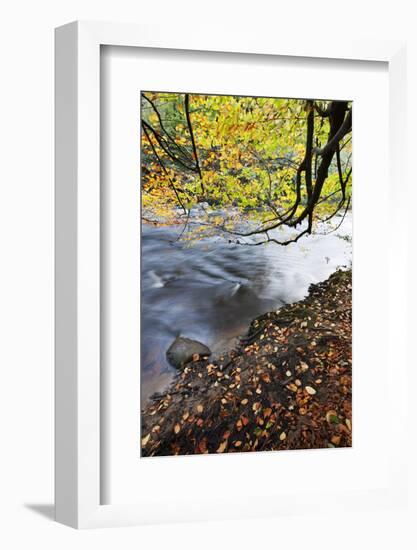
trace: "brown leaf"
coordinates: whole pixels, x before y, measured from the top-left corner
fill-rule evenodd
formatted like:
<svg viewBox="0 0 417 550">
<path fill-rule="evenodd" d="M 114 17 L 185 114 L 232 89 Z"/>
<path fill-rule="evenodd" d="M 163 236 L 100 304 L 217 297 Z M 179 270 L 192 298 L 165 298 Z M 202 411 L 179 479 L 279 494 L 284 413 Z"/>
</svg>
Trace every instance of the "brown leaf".
<svg viewBox="0 0 417 550">
<path fill-rule="evenodd" d="M 179 423 L 176 423 L 174 427 L 174 431 L 176 435 L 177 434 L 180 432 L 181 427 Z"/>
<path fill-rule="evenodd" d="M 331 437 L 331 442 L 336 446 L 338 446 L 339 445 L 341 440 L 341 436 L 339 435 L 335 435 Z"/>
<path fill-rule="evenodd" d="M 226 448 L 228 443 L 227 439 L 221 443 L 216 451 L 218 453 L 222 453 L 224 452 Z"/>
</svg>

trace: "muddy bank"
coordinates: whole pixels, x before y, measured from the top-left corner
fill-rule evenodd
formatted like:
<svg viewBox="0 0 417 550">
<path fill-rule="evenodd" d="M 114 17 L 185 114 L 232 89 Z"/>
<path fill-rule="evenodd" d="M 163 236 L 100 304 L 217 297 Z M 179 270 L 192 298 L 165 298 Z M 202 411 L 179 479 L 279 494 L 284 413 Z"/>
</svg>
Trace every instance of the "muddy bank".
<svg viewBox="0 0 417 550">
<path fill-rule="evenodd" d="M 351 271 L 337 271 L 324 282 L 310 287 L 308 298 L 260 317 L 252 322 L 247 336 L 236 349 L 215 361 L 199 360 L 188 364 L 165 393 L 155 396 L 142 412 L 142 452 L 143 456 L 338 447 L 351 447 Z"/>
</svg>

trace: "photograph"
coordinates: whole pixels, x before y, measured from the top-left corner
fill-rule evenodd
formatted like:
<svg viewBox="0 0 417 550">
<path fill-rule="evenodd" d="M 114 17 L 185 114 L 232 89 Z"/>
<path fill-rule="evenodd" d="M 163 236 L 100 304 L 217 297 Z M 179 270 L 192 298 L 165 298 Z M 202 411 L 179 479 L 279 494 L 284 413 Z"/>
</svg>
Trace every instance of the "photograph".
<svg viewBox="0 0 417 550">
<path fill-rule="evenodd" d="M 140 150 L 140 180 L 138 184 L 138 216 L 140 220 L 140 281 L 141 348 L 140 377 L 140 457 L 345 448 L 352 447 L 352 103 L 348 98 L 341 100 L 229 95 L 168 91 L 138 91 L 138 146 Z"/>
</svg>

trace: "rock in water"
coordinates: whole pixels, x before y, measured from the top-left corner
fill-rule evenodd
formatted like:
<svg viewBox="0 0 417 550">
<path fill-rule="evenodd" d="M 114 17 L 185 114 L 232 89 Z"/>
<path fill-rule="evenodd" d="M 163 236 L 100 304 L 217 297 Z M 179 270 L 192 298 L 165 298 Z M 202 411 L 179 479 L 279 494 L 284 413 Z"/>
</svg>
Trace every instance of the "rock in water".
<svg viewBox="0 0 417 550">
<path fill-rule="evenodd" d="M 211 355 L 211 350 L 203 344 L 197 341 L 187 338 L 181 337 L 177 337 L 168 349 L 166 353 L 167 358 L 170 364 L 179 369 L 184 364 L 191 361 L 194 355 L 197 355 L 201 357 L 206 357 Z"/>
</svg>

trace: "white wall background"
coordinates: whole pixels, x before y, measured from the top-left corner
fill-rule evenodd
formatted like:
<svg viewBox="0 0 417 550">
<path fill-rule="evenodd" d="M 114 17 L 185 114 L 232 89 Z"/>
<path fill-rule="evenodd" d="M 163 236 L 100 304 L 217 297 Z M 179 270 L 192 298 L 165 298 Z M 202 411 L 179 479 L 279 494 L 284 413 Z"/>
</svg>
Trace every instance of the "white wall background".
<svg viewBox="0 0 417 550">
<path fill-rule="evenodd" d="M 150 2 L 135 0 L 15 0 L 2 5 L 0 23 L 0 141 L 0 243 L 0 546 L 6 549 L 38 547 L 48 549 L 91 548 L 188 548 L 239 547 L 348 548 L 358 544 L 378 548 L 415 548 L 416 535 L 412 530 L 413 510 L 392 511 L 345 517 L 329 506 L 329 517 L 287 517 L 263 521 L 147 527 L 99 531 L 77 532 L 52 522 L 53 478 L 53 28 L 75 19 L 126 21 L 176 26 L 179 33 L 187 33 L 187 26 L 211 25 L 216 34 L 216 24 L 245 25 L 250 33 L 323 33 L 331 40 L 348 40 L 355 36 L 404 38 L 408 40 L 409 66 L 409 107 L 408 116 L 410 199 L 404 213 L 411 218 L 417 198 L 414 163 L 417 140 L 413 129 L 417 122 L 417 43 L 413 2 L 377 0 L 336 2 L 332 0 L 268 1 L 183 0 Z M 410 403 L 410 453 L 415 450 L 415 407 Z M 416 360 L 410 366 L 410 399 L 414 393 Z M 410 262 L 410 281 L 417 280 L 415 263 Z M 410 302 L 415 303 L 415 291 L 410 288 Z M 395 434 L 387 434 L 387 444 L 395 440 Z"/>
</svg>

